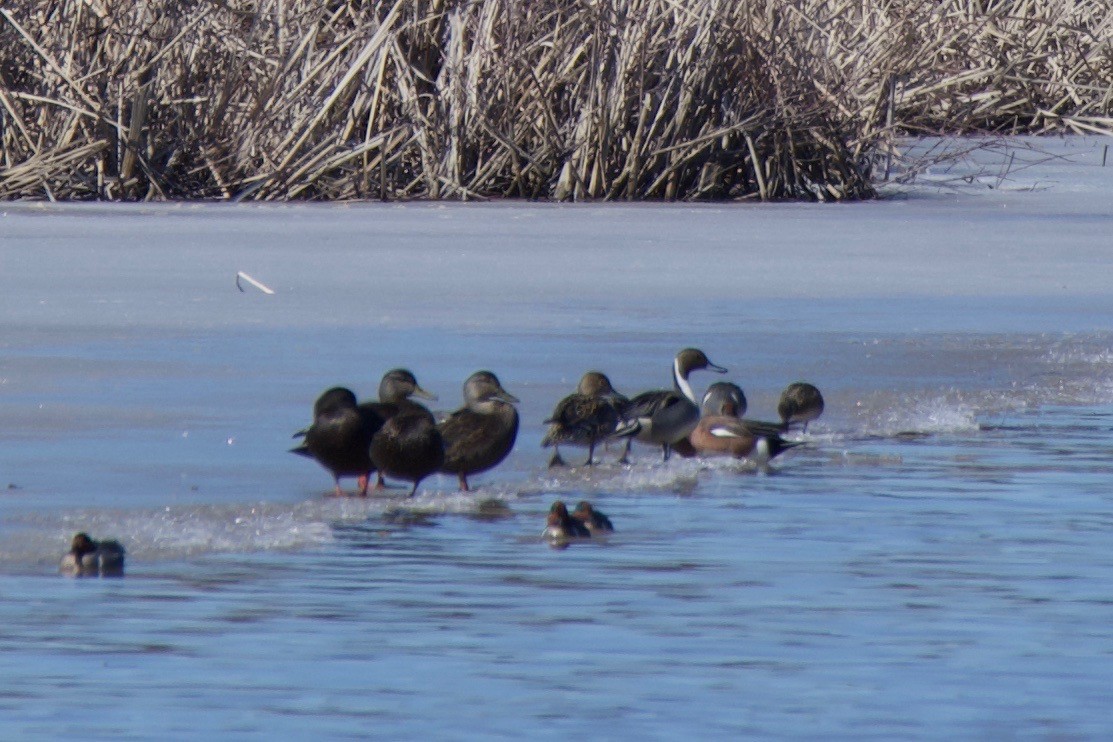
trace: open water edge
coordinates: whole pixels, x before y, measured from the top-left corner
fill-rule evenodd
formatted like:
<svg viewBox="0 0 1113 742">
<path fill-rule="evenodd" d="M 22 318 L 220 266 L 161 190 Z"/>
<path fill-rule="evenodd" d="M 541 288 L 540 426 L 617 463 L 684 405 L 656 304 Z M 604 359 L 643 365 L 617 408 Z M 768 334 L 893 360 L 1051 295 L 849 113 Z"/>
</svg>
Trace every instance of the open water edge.
<svg viewBox="0 0 1113 742">
<path fill-rule="evenodd" d="M 183 338 L 141 333 L 9 340 L 4 375 L 19 392 L 6 394 L 4 464 L 14 487 L 5 494 L 0 586 L 0 729 L 13 736 L 139 739 L 155 736 L 508 737 L 672 738 L 698 731 L 711 737 L 1101 737 L 1107 733 L 1113 646 L 1113 518 L 1110 504 L 1113 359 L 1104 333 L 825 331 L 706 330 L 693 337 L 747 389 L 753 413 L 767 418 L 780 385 L 799 376 L 817 381 L 828 395 L 828 413 L 769 476 L 725 462 L 659 462 L 647 448 L 629 470 L 606 463 L 595 471 L 546 472 L 539 421 L 576 378 L 553 378 L 553 358 L 590 358 L 602 341 L 616 357 L 611 375 L 625 392 L 665 378 L 676 335 L 660 338 L 630 329 L 614 339 L 597 334 L 384 332 L 335 379 L 363 379 L 368 394 L 387 358 L 404 357 L 450 409 L 458 382 L 485 354 L 522 404 L 524 427 L 515 455 L 471 496 L 455 495 L 448 479 L 433 480 L 416 503 L 327 499 L 327 475 L 284 451 L 318 388 L 306 389 L 329 342 L 313 331 L 205 331 Z M 79 527 L 125 539 L 131 552 L 127 579 L 66 581 L 52 573 L 67 536 Z M 587 497 L 613 517 L 619 532 L 606 540 L 553 551 L 537 538 L 550 500 Z M 983 309 L 982 326 L 1001 324 L 996 308 Z M 280 343 L 302 349 L 291 358 L 273 353 Z"/>
</svg>

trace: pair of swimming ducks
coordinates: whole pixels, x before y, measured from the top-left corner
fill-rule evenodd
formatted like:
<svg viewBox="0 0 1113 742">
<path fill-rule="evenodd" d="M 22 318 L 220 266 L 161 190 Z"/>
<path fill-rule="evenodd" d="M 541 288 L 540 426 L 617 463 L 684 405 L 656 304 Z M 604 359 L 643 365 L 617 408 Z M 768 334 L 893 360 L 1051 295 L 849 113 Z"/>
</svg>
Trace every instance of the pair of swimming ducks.
<svg viewBox="0 0 1113 742">
<path fill-rule="evenodd" d="M 576 392 L 560 401 L 547 422 L 550 426 L 541 445 L 555 447 L 550 467 L 564 464 L 559 452 L 561 443 L 588 446 L 586 465 L 592 465 L 596 444 L 614 438 L 626 438 L 626 444 L 619 461 L 627 462 L 632 439 L 660 445 L 666 461 L 673 451 L 683 456 L 726 455 L 765 462 L 798 443 L 788 442 L 781 435 L 793 425 L 802 424 L 805 431 L 808 423 L 822 415 L 825 402 L 816 386 L 802 382 L 791 383 L 782 394 L 777 407 L 781 423 L 742 419 L 748 404 L 741 388 L 729 382 L 712 383 L 698 404 L 688 378 L 692 372 L 705 369 L 724 374 L 728 370 L 713 363 L 699 349 L 687 348 L 677 353 L 672 366 L 673 388 L 648 391 L 629 399 L 616 392 L 606 374 L 589 370 L 582 378 Z"/>
<path fill-rule="evenodd" d="M 551 506 L 542 536 L 551 541 L 563 543 L 577 538 L 588 538 L 613 532 L 614 528 L 609 518 L 587 501 L 580 501 L 575 510 L 570 513 L 562 500 L 556 500 Z"/>
<path fill-rule="evenodd" d="M 411 371 L 397 368 L 386 373 L 379 386 L 379 401 L 358 403 L 355 394 L 345 387 L 330 388 L 315 401 L 312 425 L 294 435 L 304 437 L 303 443 L 290 451 L 315 459 L 333 474 L 337 496 L 343 494 L 340 477 L 358 476 L 360 495 L 367 495 L 371 472 L 378 472 L 376 488 L 384 487 L 384 476 L 412 482 L 411 497 L 422 480 L 437 471 L 457 475 L 461 490 L 469 490 L 467 477 L 493 468 L 511 452 L 519 428 L 518 399 L 505 390 L 493 372 L 480 370 L 469 377 L 463 386 L 464 406 L 438 422 L 430 411 L 411 397 L 433 400 L 437 398 L 420 387 Z"/>
<path fill-rule="evenodd" d="M 70 551 L 64 555 L 60 565 L 60 571 L 64 574 L 72 576 L 123 576 L 125 549 L 118 541 L 109 539 L 99 541 L 93 540 L 87 533 L 79 532 L 72 539 Z"/>
</svg>

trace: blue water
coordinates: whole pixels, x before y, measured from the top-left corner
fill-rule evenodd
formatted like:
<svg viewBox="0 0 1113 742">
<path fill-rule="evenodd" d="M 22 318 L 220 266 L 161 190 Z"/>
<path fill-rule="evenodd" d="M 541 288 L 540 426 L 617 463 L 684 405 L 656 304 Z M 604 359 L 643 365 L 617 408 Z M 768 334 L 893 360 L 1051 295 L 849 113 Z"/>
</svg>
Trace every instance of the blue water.
<svg viewBox="0 0 1113 742">
<path fill-rule="evenodd" d="M 111 323 L 19 320 L 0 344 L 0 738 L 549 738 L 636 739 L 717 738 L 1107 738 L 1113 687 L 1113 296 L 849 297 L 813 301 L 716 297 L 658 303 L 631 290 L 613 300 L 546 295 L 516 320 L 488 326 L 442 320 L 380 326 L 334 321 Z M 523 425 L 515 452 L 498 470 L 475 477 L 476 493 L 457 494 L 451 477 L 428 479 L 417 497 L 332 498 L 330 477 L 313 463 L 286 453 L 320 389 L 340 382 L 372 395 L 383 371 L 404 364 L 452 410 L 467 373 L 489 366 L 521 401 Z M 667 383 L 671 354 L 684 345 L 699 345 L 747 391 L 752 416 L 771 418 L 782 385 L 805 378 L 824 389 L 828 411 L 767 474 L 733 461 L 660 460 L 654 448 L 638 448 L 632 466 L 617 466 L 613 449 L 594 470 L 547 470 L 541 422 L 587 367 L 601 367 L 626 394 Z M 56 575 L 58 560 L 74 530 L 121 538 L 130 551 L 126 578 L 72 580 Z M 588 497 L 618 528 L 612 537 L 553 550 L 539 536 L 551 500 Z M 697 391 L 718 377 L 695 377 Z"/>
</svg>

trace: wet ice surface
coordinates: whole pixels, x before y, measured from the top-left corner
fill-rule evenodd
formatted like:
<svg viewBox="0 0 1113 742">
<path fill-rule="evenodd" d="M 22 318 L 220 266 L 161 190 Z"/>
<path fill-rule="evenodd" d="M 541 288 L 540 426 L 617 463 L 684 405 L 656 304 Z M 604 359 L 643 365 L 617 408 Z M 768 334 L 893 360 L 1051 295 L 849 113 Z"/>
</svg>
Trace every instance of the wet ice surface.
<svg viewBox="0 0 1113 742">
<path fill-rule="evenodd" d="M 898 200 L 851 206 L 621 206 L 479 205 L 0 207 L 0 708 L 2 736 L 130 738 L 215 735 L 444 738 L 590 735 L 594 738 L 762 737 L 1101 737 L 1108 733 L 1113 641 L 1113 349 L 1112 168 L 1100 169 L 1101 139 L 1043 143 L 1071 156 L 1001 175 L 992 160 L 957 191 L 919 191 Z M 468 373 L 489 366 L 521 401 L 523 425 L 514 454 L 463 496 L 448 476 L 428 479 L 417 498 L 330 499 L 327 473 L 287 451 L 317 392 L 339 382 L 372 396 L 384 370 L 405 365 L 452 410 Z M 631 467 L 616 466 L 612 450 L 595 469 L 546 470 L 541 422 L 587 367 L 604 369 L 626 394 L 668 383 L 670 355 L 687 344 L 701 347 L 747 391 L 752 416 L 772 417 L 781 387 L 805 378 L 825 391 L 827 412 L 767 476 L 730 461 L 669 461 L 643 446 Z M 125 580 L 65 580 L 54 573 L 68 538 L 78 529 L 120 538 L 130 550 Z M 551 500 L 591 498 L 619 529 L 610 539 L 553 551 L 537 538 Z M 241 269 L 276 290 L 274 297 L 234 287 Z M 695 377 L 697 391 L 720 377 Z"/>
</svg>

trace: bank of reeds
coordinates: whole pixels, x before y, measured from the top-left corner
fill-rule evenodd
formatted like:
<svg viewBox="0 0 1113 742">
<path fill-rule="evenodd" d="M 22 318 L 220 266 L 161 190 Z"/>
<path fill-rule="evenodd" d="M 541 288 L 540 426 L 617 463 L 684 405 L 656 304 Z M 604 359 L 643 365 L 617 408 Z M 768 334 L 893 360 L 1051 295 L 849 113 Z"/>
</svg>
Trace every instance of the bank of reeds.
<svg viewBox="0 0 1113 742">
<path fill-rule="evenodd" d="M 1113 131 L 1113 27 L 1107 0 L 538 0 L 150 0 L 136 4 L 99 0 L 15 1 L 0 9 L 0 198 L 105 199 L 374 199 L 515 197 L 547 199 L 856 199 L 870 196 L 872 164 L 897 133 Z"/>
</svg>

